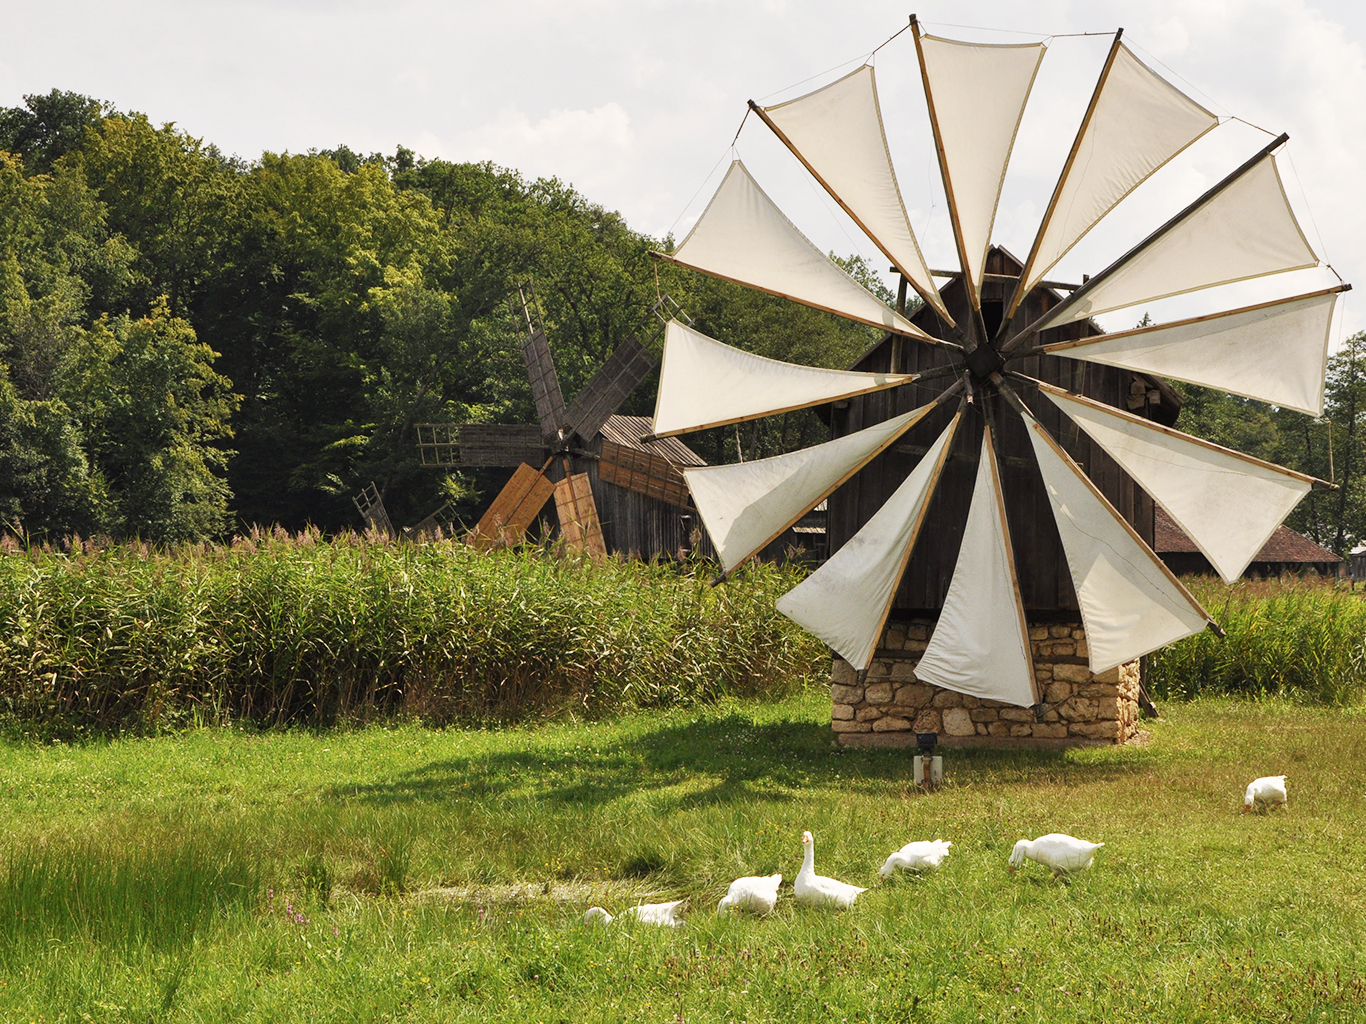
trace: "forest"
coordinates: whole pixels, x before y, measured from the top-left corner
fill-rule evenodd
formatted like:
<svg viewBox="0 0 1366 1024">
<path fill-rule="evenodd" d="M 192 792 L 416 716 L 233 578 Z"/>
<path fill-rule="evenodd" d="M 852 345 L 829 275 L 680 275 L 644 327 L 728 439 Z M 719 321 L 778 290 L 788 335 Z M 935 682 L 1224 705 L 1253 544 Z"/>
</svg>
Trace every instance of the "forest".
<svg viewBox="0 0 1366 1024">
<path fill-rule="evenodd" d="M 534 422 L 534 408 L 517 344 L 526 324 L 519 289 L 548 333 L 563 391 L 571 397 L 628 334 L 647 342 L 659 328 L 651 307 L 666 293 L 710 336 L 788 361 L 843 368 L 877 338 L 871 329 L 654 261 L 650 249 L 671 250 L 673 238 L 650 238 L 556 179 L 529 181 L 510 168 L 423 158 L 400 145 L 391 156 L 349 149 L 234 157 L 178 128 L 79 94 L 56 90 L 0 111 L 0 521 L 5 531 L 40 542 L 94 535 L 162 542 L 222 538 L 261 524 L 334 531 L 362 526 L 351 497 L 373 480 L 397 525 L 416 522 L 445 502 L 470 523 L 507 473 L 422 466 L 414 426 L 422 422 Z M 1181 429 L 1343 485 L 1308 497 L 1287 522 L 1341 554 L 1366 535 L 1366 493 L 1361 485 L 1364 333 L 1349 339 L 1330 361 L 1326 413 L 1321 420 L 1185 385 Z M 747 429 L 694 436 L 688 443 L 709 461 L 768 455 L 825 439 L 820 420 L 806 412 Z M 841 265 L 887 299 L 886 287 L 861 258 Z M 622 411 L 650 413 L 654 381 L 645 382 Z"/>
</svg>

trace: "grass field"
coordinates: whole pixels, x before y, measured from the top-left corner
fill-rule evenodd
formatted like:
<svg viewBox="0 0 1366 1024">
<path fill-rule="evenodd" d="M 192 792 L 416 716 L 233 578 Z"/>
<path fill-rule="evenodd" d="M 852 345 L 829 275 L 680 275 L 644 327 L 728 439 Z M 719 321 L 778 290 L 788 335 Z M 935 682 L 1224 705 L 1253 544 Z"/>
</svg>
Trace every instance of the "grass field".
<svg viewBox="0 0 1366 1024">
<path fill-rule="evenodd" d="M 0 746 L 0 1019 L 7 1021 L 727 1021 L 1348 1021 L 1366 1019 L 1365 716 L 1347 711 L 1213 701 L 1167 705 L 1148 746 L 1053 753 L 949 753 L 947 785 L 930 796 L 916 792 L 904 753 L 839 751 L 830 745 L 827 697 L 811 694 L 772 705 L 728 703 L 707 710 L 641 714 L 605 723 L 484 731 L 400 728 L 256 734 L 224 729 L 75 746 Z M 816 833 L 817 870 L 874 888 L 848 913 L 797 907 L 787 886 L 771 919 L 715 918 L 713 906 L 736 874 L 797 871 L 802 828 Z M 1056 882 L 1035 864 L 1011 878 L 1004 865 L 1015 839 L 1057 830 L 1107 842 L 1091 874 Z M 579 925 L 585 907 L 688 897 L 689 923 L 679 930 Z M 938 874 L 875 885 L 882 858 L 910 838 L 951 838 L 955 850 Z M 1241 789 L 1255 774 L 1289 773 L 1290 805 L 1270 815 L 1240 815 Z"/>
</svg>

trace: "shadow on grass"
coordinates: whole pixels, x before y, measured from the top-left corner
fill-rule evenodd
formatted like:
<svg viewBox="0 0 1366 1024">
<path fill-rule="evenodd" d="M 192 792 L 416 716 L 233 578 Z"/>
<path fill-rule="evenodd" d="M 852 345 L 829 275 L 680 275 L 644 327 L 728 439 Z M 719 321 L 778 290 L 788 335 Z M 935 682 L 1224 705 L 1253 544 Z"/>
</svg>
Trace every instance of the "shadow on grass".
<svg viewBox="0 0 1366 1024">
<path fill-rule="evenodd" d="M 665 725 L 644 735 L 597 746 L 539 747 L 529 738 L 525 748 L 434 760 L 382 783 L 344 784 L 332 788 L 328 795 L 339 801 L 394 805 L 524 796 L 559 805 L 598 806 L 629 794 L 664 790 L 687 781 L 706 780 L 705 787 L 672 797 L 677 809 L 731 803 L 762 793 L 766 799 L 788 799 L 788 791 L 809 788 L 838 788 L 854 792 L 885 792 L 889 783 L 913 786 L 912 750 L 855 750 L 836 747 L 827 724 L 805 721 L 784 721 L 758 724 L 740 714 Z M 1125 777 L 1137 769 L 1123 759 L 1077 761 L 1066 751 L 981 749 L 950 752 L 958 782 L 1093 782 Z"/>
</svg>

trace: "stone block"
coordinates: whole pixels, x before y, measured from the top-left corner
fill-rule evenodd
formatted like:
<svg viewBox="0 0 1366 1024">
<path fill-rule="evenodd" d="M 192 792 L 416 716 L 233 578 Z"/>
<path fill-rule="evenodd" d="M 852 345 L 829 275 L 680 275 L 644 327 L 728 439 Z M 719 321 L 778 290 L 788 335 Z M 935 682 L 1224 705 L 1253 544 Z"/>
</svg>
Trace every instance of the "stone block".
<svg viewBox="0 0 1366 1024">
<path fill-rule="evenodd" d="M 1063 739 L 1068 735 L 1068 726 L 1061 723 L 1037 723 L 1033 729 L 1033 734 L 1036 738 L 1047 739 Z"/>
<path fill-rule="evenodd" d="M 941 732 L 942 722 L 939 711 L 929 709 L 920 712 L 914 720 L 912 729 L 916 732 Z"/>
<path fill-rule="evenodd" d="M 1010 725 L 1010 736 L 1018 738 L 1028 737 L 1032 735 L 1034 726 L 1030 724 L 1025 724 L 1018 723 Z"/>
<path fill-rule="evenodd" d="M 1031 641 L 1044 640 L 1048 638 L 1049 634 L 1048 628 L 1045 624 L 1040 626 L 1030 626 L 1028 629 L 1028 637 Z"/>
<path fill-rule="evenodd" d="M 916 641 L 927 641 L 930 635 L 930 626 L 924 623 L 909 623 L 906 627 L 906 639 Z"/>
<path fill-rule="evenodd" d="M 1015 707 L 1007 707 L 999 710 L 998 715 L 1001 720 L 1012 722 L 1032 722 L 1034 719 L 1034 713 L 1028 709 Z"/>
<path fill-rule="evenodd" d="M 996 722 L 987 723 L 987 734 L 994 737 L 1006 737 L 1010 735 L 1011 724 L 1007 722 L 998 721 Z"/>
<path fill-rule="evenodd" d="M 1060 715 L 1056 709 L 1051 709 L 1044 713 L 1043 719 L 1045 722 L 1054 723 L 1060 721 Z"/>
<path fill-rule="evenodd" d="M 997 709 L 991 708 L 973 708 L 969 713 L 972 720 L 979 723 L 987 723 L 999 720 L 999 713 Z"/>
<path fill-rule="evenodd" d="M 911 681 L 915 679 L 914 668 L 914 663 L 908 660 L 900 659 L 892 663 L 892 669 L 889 678 L 895 682 Z"/>
<path fill-rule="evenodd" d="M 893 688 L 890 682 L 878 682 L 866 686 L 864 698 L 867 702 L 881 704 L 890 703 L 892 699 Z"/>
<path fill-rule="evenodd" d="M 831 687 L 832 700 L 834 703 L 853 704 L 860 703 L 864 698 L 864 687 L 860 686 L 835 683 Z"/>
<path fill-rule="evenodd" d="M 878 659 L 871 662 L 866 675 L 867 680 L 880 680 L 887 679 L 890 675 L 893 662 L 887 659 Z"/>
<path fill-rule="evenodd" d="M 836 720 L 852 720 L 855 716 L 855 710 L 853 706 L 849 704 L 841 704 L 837 703 L 832 706 L 832 718 Z"/>
<path fill-rule="evenodd" d="M 1094 699 L 1079 697 L 1074 697 L 1057 708 L 1063 719 L 1074 722 L 1081 721 L 1086 723 L 1097 719 L 1097 707 Z"/>
<path fill-rule="evenodd" d="M 1069 733 L 1074 736 L 1096 739 L 1111 739 L 1115 740 L 1119 739 L 1120 725 L 1118 721 L 1094 721 L 1092 722 L 1074 722 L 1069 727 Z"/>
<path fill-rule="evenodd" d="M 894 717 L 883 717 L 874 722 L 872 726 L 874 732 L 910 731 L 912 722 L 904 718 Z"/>
<path fill-rule="evenodd" d="M 1048 664 L 1040 664 L 1036 662 L 1035 667 L 1035 673 L 1036 679 L 1042 682 L 1046 682 L 1052 680 L 1053 676 L 1052 665 Z"/>
<path fill-rule="evenodd" d="M 972 709 L 980 706 L 982 702 L 978 697 L 964 693 L 961 697 L 961 706 L 967 708 Z"/>
<path fill-rule="evenodd" d="M 922 709 L 917 706 L 907 706 L 896 704 L 878 706 L 884 715 L 913 719 L 919 714 Z"/>
<path fill-rule="evenodd" d="M 1095 681 L 1103 683 L 1117 684 L 1120 680 L 1120 668 L 1116 667 L 1095 675 Z"/>
<path fill-rule="evenodd" d="M 884 716 L 886 712 L 884 708 L 880 706 L 865 706 L 858 709 L 855 717 L 857 721 L 871 721 Z"/>
<path fill-rule="evenodd" d="M 1059 640 L 1052 644 L 1052 652 L 1053 656 L 1070 657 L 1075 656 L 1076 648 L 1076 642 L 1071 640 Z"/>
<path fill-rule="evenodd" d="M 1059 680 L 1082 683 L 1089 683 L 1092 678 L 1087 665 L 1065 664 L 1054 664 L 1053 669 L 1053 678 Z"/>
<path fill-rule="evenodd" d="M 852 685 L 857 682 L 857 674 L 854 668 L 841 658 L 834 658 L 832 665 L 831 679 L 833 684 Z"/>
<path fill-rule="evenodd" d="M 979 723 L 981 722 L 975 724 L 976 733 L 980 736 L 984 736 L 988 735 L 988 727 L 987 723 Z"/>
<path fill-rule="evenodd" d="M 1072 628 L 1067 625 L 1051 625 L 1048 630 L 1048 635 L 1053 638 L 1071 638 Z"/>
<path fill-rule="evenodd" d="M 1079 694 L 1088 697 L 1120 697 L 1120 688 L 1117 684 L 1100 683 L 1092 683 L 1078 689 Z"/>
<path fill-rule="evenodd" d="M 1089 644 L 1083 639 L 1078 639 L 1075 644 L 1075 655 L 1080 658 L 1089 658 Z"/>
<path fill-rule="evenodd" d="M 929 684 L 913 683 L 897 687 L 894 699 L 896 704 L 917 707 L 921 707 L 929 704 L 933 697 L 933 689 Z"/>
<path fill-rule="evenodd" d="M 1056 703 L 1068 699 L 1073 693 L 1073 688 L 1070 683 L 1062 682 L 1052 682 L 1044 689 L 1044 703 Z"/>
<path fill-rule="evenodd" d="M 836 733 L 868 733 L 874 729 L 870 723 L 863 722 L 832 720 L 832 730 Z"/>
<path fill-rule="evenodd" d="M 1081 641 L 1085 639 L 1085 631 L 1081 628 L 1077 627 L 1072 630 L 1072 636 L 1074 640 Z"/>
<path fill-rule="evenodd" d="M 934 694 L 932 701 L 932 706 L 939 708 L 962 708 L 962 695 L 956 692 L 947 690 L 940 690 Z"/>
<path fill-rule="evenodd" d="M 891 650 L 901 650 L 906 637 L 906 629 L 905 624 L 895 623 L 889 625 L 886 630 L 883 640 L 883 646 Z"/>
<path fill-rule="evenodd" d="M 970 736 L 976 733 L 975 725 L 966 709 L 959 707 L 952 707 L 944 710 L 942 715 L 943 727 L 943 732 L 950 736 Z"/>
<path fill-rule="evenodd" d="M 908 638 L 905 643 L 904 650 L 908 653 L 923 653 L 928 647 L 928 642 L 923 640 L 917 640 Z"/>
<path fill-rule="evenodd" d="M 1113 697 L 1095 698 L 1096 714 L 1097 719 L 1111 719 L 1118 720 L 1121 716 L 1121 708 L 1120 699 Z"/>
</svg>

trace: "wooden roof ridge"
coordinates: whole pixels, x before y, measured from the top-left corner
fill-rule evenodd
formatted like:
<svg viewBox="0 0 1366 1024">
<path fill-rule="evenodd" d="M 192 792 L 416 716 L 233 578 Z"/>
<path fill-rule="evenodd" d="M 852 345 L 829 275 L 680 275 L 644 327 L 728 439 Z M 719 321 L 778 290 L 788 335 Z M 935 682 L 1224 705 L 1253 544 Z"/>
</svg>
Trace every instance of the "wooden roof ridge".
<svg viewBox="0 0 1366 1024">
<path fill-rule="evenodd" d="M 677 467 L 706 466 L 706 461 L 689 448 L 678 437 L 667 437 L 644 441 L 644 437 L 653 433 L 652 417 L 614 414 L 605 421 L 599 432 L 607 440 L 625 447 L 664 458 Z"/>
<path fill-rule="evenodd" d="M 1286 526 L 1281 524 L 1253 558 L 1253 562 L 1336 563 L 1342 561 L 1336 554 Z M 1199 548 L 1160 505 L 1154 504 L 1154 551 L 1160 555 L 1171 553 L 1199 553 Z"/>
</svg>

